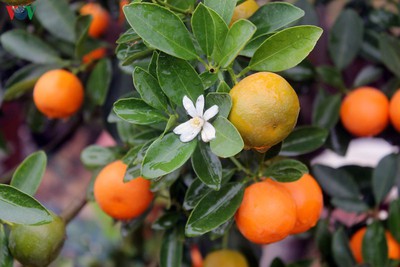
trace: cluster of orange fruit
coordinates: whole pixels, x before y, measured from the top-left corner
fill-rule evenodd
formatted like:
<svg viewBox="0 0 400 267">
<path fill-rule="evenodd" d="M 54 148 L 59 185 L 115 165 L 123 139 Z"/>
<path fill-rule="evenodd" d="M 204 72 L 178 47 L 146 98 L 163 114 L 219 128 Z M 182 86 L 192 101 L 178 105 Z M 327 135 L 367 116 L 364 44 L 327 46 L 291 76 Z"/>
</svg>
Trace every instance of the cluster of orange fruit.
<svg viewBox="0 0 400 267">
<path fill-rule="evenodd" d="M 354 135 L 360 137 L 366 137 L 375 136 L 381 133 L 387 127 L 390 121 L 396 130 L 400 132 L 400 90 L 397 91 L 390 100 L 387 97 L 383 92 L 376 88 L 370 87 L 359 87 L 348 94 L 343 100 L 340 111 L 340 118 L 345 128 Z"/>
</svg>

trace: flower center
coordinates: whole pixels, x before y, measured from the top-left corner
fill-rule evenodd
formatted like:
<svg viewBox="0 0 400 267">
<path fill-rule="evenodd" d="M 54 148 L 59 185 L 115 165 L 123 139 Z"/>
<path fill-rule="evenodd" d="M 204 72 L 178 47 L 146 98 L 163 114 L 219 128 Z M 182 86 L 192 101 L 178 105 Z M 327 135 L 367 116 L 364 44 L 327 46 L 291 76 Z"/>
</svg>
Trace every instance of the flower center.
<svg viewBox="0 0 400 267">
<path fill-rule="evenodd" d="M 204 124 L 204 120 L 202 118 L 198 117 L 195 117 L 191 119 L 190 122 L 191 126 L 195 128 L 201 128 Z"/>
</svg>

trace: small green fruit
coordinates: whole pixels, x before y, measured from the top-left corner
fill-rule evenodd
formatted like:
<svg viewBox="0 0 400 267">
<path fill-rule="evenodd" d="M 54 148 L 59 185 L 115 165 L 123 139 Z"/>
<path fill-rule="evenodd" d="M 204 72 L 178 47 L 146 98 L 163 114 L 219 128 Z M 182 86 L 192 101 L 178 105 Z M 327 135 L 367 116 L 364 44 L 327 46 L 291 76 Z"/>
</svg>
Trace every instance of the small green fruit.
<svg viewBox="0 0 400 267">
<path fill-rule="evenodd" d="M 8 5 L 13 6 L 28 5 L 35 1 L 36 0 L 0 0 L 3 2 L 7 4 Z"/>
<path fill-rule="evenodd" d="M 51 223 L 37 226 L 23 225 L 16 225 L 12 226 L 9 238 L 9 247 L 10 251 L 14 257 L 16 259 L 25 266 L 40 267 L 48 266 L 58 255 L 63 245 L 65 238 L 65 223 L 61 218 L 53 214 L 53 220 Z"/>
</svg>

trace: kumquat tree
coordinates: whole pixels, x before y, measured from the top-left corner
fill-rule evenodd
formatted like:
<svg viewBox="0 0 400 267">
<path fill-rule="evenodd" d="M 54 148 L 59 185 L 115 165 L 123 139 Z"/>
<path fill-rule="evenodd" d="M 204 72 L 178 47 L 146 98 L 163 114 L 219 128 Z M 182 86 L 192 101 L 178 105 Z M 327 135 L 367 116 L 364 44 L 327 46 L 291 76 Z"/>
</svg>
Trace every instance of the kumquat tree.
<svg viewBox="0 0 400 267">
<path fill-rule="evenodd" d="M 400 201 L 398 197 L 400 182 L 400 2 L 396 0 L 296 0 L 290 1 L 242 0 L 1 0 L 0 67 L 0 267 L 90 266 L 231 267 L 351 267 L 355 266 L 388 267 L 400 266 Z"/>
</svg>

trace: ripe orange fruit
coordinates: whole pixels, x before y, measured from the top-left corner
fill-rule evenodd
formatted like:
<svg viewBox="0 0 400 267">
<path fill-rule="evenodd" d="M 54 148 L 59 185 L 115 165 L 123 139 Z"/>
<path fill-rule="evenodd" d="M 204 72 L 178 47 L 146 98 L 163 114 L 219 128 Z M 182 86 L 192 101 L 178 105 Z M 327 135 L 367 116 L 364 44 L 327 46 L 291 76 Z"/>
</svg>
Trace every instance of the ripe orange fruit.
<svg viewBox="0 0 400 267">
<path fill-rule="evenodd" d="M 300 109 L 298 97 L 296 93 L 287 81 L 279 75 L 268 72 L 260 72 L 251 75 L 245 78 L 232 88 L 230 94 L 232 101 L 232 109 L 228 118 L 240 133 L 244 141 L 246 149 L 253 148 L 261 152 L 264 152 L 274 145 L 280 142 L 288 136 L 296 124 Z"/>
<path fill-rule="evenodd" d="M 235 7 L 232 18 L 229 25 L 230 26 L 235 22 L 240 19 L 247 19 L 253 15 L 258 9 L 259 7 L 256 1 L 254 0 L 248 0 L 244 2 Z"/>
<path fill-rule="evenodd" d="M 236 251 L 228 250 L 224 249 L 226 250 L 219 250 L 211 253 L 206 256 L 203 267 L 247 267 L 249 266 L 245 257 L 240 253 Z"/>
<path fill-rule="evenodd" d="M 90 63 L 93 61 L 101 59 L 106 55 L 106 48 L 102 47 L 96 49 L 91 51 L 85 55 L 84 55 L 82 59 L 83 63 L 88 64 L 86 63 Z"/>
<path fill-rule="evenodd" d="M 358 264 L 363 262 L 362 249 L 362 242 L 367 229 L 368 228 L 364 227 L 360 229 L 351 237 L 350 242 L 350 248 Z M 388 253 L 388 258 L 390 259 L 399 260 L 400 258 L 400 245 L 393 237 L 390 233 L 389 231 L 385 231 L 386 241 L 387 239 Z"/>
<path fill-rule="evenodd" d="M 390 119 L 392 124 L 396 130 L 400 132 L 400 90 L 397 90 L 395 94 L 393 96 L 390 101 L 390 112 L 389 110 L 390 115 Z"/>
<path fill-rule="evenodd" d="M 374 136 L 379 134 L 387 127 L 389 120 L 389 102 L 386 96 L 382 92 L 375 88 L 371 87 L 360 87 L 349 93 L 345 98 L 342 103 L 340 111 L 340 118 L 345 128 L 351 133 L 356 136 L 363 137 Z"/>
<path fill-rule="evenodd" d="M 97 202 L 103 211 L 115 219 L 124 220 L 130 220 L 142 214 L 150 205 L 153 199 L 153 194 L 150 190 L 150 181 L 140 177 L 126 183 L 123 180 L 127 167 L 128 166 L 119 160 L 109 164 L 103 168 L 96 178 L 94 185 L 94 195 Z"/>
<path fill-rule="evenodd" d="M 242 202 L 235 216 L 236 225 L 241 233 L 249 240 L 258 244 L 269 244 L 283 239 L 289 235 L 295 226 L 296 220 L 296 204 L 288 190 L 279 183 L 269 179 L 262 182 L 255 183 L 246 188 Z"/>
<path fill-rule="evenodd" d="M 294 228 L 289 232 L 292 234 L 296 234 L 304 232 L 315 226 L 320 217 L 323 207 L 323 196 L 322 191 L 319 185 L 313 177 L 309 174 L 305 174 L 298 180 L 294 182 L 284 183 L 279 183 L 289 191 L 296 204 L 297 214 L 296 218 L 297 218 Z"/>
<path fill-rule="evenodd" d="M 190 249 L 190 253 L 192 262 L 192 267 L 203 267 L 203 258 L 201 253 L 197 245 L 192 245 Z"/>
<path fill-rule="evenodd" d="M 72 73 L 61 69 L 53 70 L 47 72 L 40 77 L 34 86 L 33 97 L 34 102 L 39 111 L 40 111 L 49 118 L 65 118 L 69 117 L 78 111 L 83 103 L 84 95 L 84 91 L 83 86 L 79 79 Z"/>
<path fill-rule="evenodd" d="M 107 29 L 110 23 L 110 16 L 107 10 L 104 9 L 100 4 L 94 3 L 87 3 L 81 7 L 80 12 L 81 15 L 90 15 L 92 16 L 92 20 L 91 24 L 89 28 L 89 36 L 96 38 L 101 36 Z"/>
</svg>

